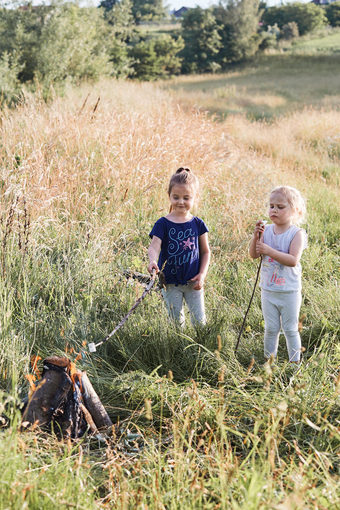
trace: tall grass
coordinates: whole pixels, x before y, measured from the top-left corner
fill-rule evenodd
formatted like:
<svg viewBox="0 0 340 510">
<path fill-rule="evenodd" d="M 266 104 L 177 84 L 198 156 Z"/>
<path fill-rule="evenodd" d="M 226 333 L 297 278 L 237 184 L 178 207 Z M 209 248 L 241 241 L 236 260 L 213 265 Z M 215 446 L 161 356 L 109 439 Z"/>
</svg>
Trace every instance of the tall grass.
<svg viewBox="0 0 340 510">
<path fill-rule="evenodd" d="M 256 509 L 337 508 L 338 495 L 339 355 L 339 251 L 338 173 L 340 149 L 336 126 L 340 117 L 335 110 L 317 114 L 310 108 L 269 124 L 233 117 L 218 123 L 202 113 L 179 106 L 177 99 L 155 85 L 108 81 L 70 91 L 46 105 L 38 96 L 27 96 L 18 109 L 1 113 L 1 279 L 0 415 L 5 426 L 0 444 L 2 469 L 0 508 L 52 508 L 57 501 L 59 507 L 139 509 L 212 508 Z M 166 191 L 169 176 L 180 165 L 192 166 L 202 186 L 196 212 L 209 224 L 213 258 L 206 285 L 207 327 L 196 331 L 188 324 L 182 332 L 169 323 L 160 295 L 154 291 L 116 335 L 91 356 L 83 344 L 101 340 L 109 333 L 143 290 L 140 284 L 124 278 L 123 268 L 145 271 L 148 234 L 154 221 L 168 210 Z M 303 254 L 303 302 L 301 322 L 304 362 L 295 373 L 282 343 L 276 364 L 264 363 L 262 352 L 263 320 L 257 293 L 237 355 L 234 346 L 254 282 L 256 268 L 246 251 L 255 220 L 266 215 L 265 199 L 272 186 L 282 182 L 299 187 L 308 200 L 309 249 Z M 79 367 L 86 370 L 116 426 L 107 438 L 86 438 L 71 444 L 37 431 L 20 431 L 20 401 L 29 392 L 25 376 L 30 370 L 30 355 L 73 354 L 82 351 Z M 131 432 L 139 434 L 135 443 L 127 438 Z"/>
</svg>

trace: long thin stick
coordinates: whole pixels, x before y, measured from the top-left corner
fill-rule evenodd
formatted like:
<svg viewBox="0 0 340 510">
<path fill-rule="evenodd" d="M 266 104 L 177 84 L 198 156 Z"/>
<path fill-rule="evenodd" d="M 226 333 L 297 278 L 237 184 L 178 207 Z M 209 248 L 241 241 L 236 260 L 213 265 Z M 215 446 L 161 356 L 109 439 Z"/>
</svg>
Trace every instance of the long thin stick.
<svg viewBox="0 0 340 510">
<path fill-rule="evenodd" d="M 122 319 L 114 329 L 113 331 L 106 336 L 104 340 L 96 344 L 89 344 L 89 348 L 90 352 L 95 352 L 96 348 L 104 343 L 110 339 L 125 323 L 132 313 L 139 305 L 146 296 L 151 290 L 155 283 L 155 274 L 153 274 L 150 281 L 145 289 L 143 293 L 137 300 L 128 312 Z"/>
<path fill-rule="evenodd" d="M 235 352 L 236 354 L 238 348 L 243 331 L 245 324 L 246 319 L 252 303 L 260 273 L 261 266 L 262 262 L 262 254 L 260 257 L 260 261 L 257 272 L 256 278 L 251 297 L 249 303 L 248 307 L 244 316 L 243 322 L 240 330 L 235 348 Z M 264 220 L 262 222 L 264 225 L 268 222 Z M 261 233 L 259 233 L 259 239 L 261 239 Z"/>
<path fill-rule="evenodd" d="M 262 257 L 261 257 L 257 272 L 255 283 L 253 289 L 253 290 L 249 303 L 248 307 L 244 316 L 243 322 L 240 330 L 235 348 L 235 353 L 236 353 L 238 348 L 243 331 L 248 313 L 250 309 L 255 292 L 257 283 L 259 278 L 262 261 Z"/>
</svg>

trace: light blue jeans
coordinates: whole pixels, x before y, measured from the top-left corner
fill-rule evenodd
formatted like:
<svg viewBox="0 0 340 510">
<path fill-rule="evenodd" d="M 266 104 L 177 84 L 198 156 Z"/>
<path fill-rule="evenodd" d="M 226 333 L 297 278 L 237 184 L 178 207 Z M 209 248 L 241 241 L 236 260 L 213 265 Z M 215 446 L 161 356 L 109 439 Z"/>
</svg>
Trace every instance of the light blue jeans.
<svg viewBox="0 0 340 510">
<path fill-rule="evenodd" d="M 166 289 L 161 290 L 170 318 L 178 322 L 182 328 L 185 323 L 185 319 L 183 301 L 185 300 L 189 310 L 191 321 L 194 326 L 199 325 L 204 325 L 206 321 L 204 301 L 204 294 L 203 289 L 199 290 L 192 289 L 194 284 L 190 282 L 185 285 L 166 284 Z"/>
<path fill-rule="evenodd" d="M 283 292 L 268 291 L 262 289 L 261 295 L 262 309 L 265 323 L 264 346 L 264 355 L 268 358 L 272 355 L 276 356 L 278 348 L 280 330 L 282 326 L 286 341 L 287 348 L 290 361 L 299 362 L 301 353 L 301 341 L 298 329 L 299 314 L 301 303 L 301 291 Z"/>
</svg>

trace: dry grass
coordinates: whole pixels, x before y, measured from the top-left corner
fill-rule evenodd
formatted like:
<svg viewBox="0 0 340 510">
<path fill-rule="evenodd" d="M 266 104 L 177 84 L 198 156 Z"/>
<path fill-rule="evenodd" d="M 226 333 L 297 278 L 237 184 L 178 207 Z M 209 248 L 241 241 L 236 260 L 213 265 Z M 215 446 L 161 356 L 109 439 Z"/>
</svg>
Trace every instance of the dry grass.
<svg viewBox="0 0 340 510">
<path fill-rule="evenodd" d="M 5 110 L 1 117 L 1 134 L 4 142 L 1 154 L 2 209 L 7 210 L 16 196 L 24 196 L 33 222 L 38 219 L 55 221 L 61 214 L 69 221 L 86 220 L 91 227 L 110 229 L 114 223 L 117 238 L 131 221 L 131 211 L 153 222 L 155 214 L 163 214 L 167 209 L 166 189 L 168 178 L 178 166 L 187 165 L 193 168 L 199 177 L 201 185 L 201 200 L 198 210 L 204 215 L 210 215 L 211 207 L 218 207 L 226 224 L 241 241 L 245 230 L 256 214 L 262 214 L 266 195 L 272 186 L 282 179 L 283 170 L 290 184 L 300 186 L 305 193 L 308 187 L 305 177 L 310 175 L 333 184 L 337 178 L 333 169 L 339 154 L 338 130 L 339 113 L 335 111 L 319 112 L 308 110 L 296 113 L 271 124 L 250 122 L 240 116 L 229 117 L 224 123 L 217 123 L 196 109 L 181 108 L 175 98 L 155 85 L 113 81 L 105 81 L 96 86 L 85 86 L 77 90 L 69 90 L 65 98 L 55 98 L 52 104 L 47 105 L 37 97 L 30 97 L 13 112 Z"/>
<path fill-rule="evenodd" d="M 183 111 L 167 93 L 150 84 L 105 82 L 96 87 L 70 91 L 65 99 L 56 98 L 52 105 L 47 105 L 38 98 L 27 97 L 26 101 L 13 112 L 3 112 L 1 122 L 1 135 L 5 141 L 1 155 L 2 173 L 2 188 L 7 196 L 25 195 L 33 219 L 44 216 L 54 219 L 63 211 L 70 219 L 91 216 L 91 221 L 108 216 L 115 225 L 125 222 L 131 212 L 131 207 L 136 207 L 147 215 L 151 208 L 160 212 L 167 209 L 166 190 L 168 178 L 175 169 L 184 164 L 193 168 L 200 178 L 202 193 L 217 194 L 222 206 L 232 215 L 234 224 L 241 202 L 241 195 L 247 201 L 254 198 L 249 176 L 258 179 L 258 171 L 252 155 L 248 152 L 244 153 L 231 138 L 229 128 L 212 122 L 203 114 Z M 270 172 L 264 165 L 261 180 Z M 92 112 L 99 96 L 100 100 L 96 112 Z"/>
<path fill-rule="evenodd" d="M 340 121 L 340 111 L 317 111 L 309 109 L 301 112 L 297 112 L 270 124 L 263 122 L 253 123 L 245 121 L 244 117 L 233 117 L 225 122 L 229 130 L 242 144 L 272 159 L 275 165 L 291 173 L 297 173 L 301 184 L 306 177 L 312 173 L 318 179 L 324 180 L 322 170 L 331 165 L 338 165 L 340 153 L 340 137 L 338 128 Z M 338 175 L 333 175 L 332 184 L 338 184 Z"/>
</svg>

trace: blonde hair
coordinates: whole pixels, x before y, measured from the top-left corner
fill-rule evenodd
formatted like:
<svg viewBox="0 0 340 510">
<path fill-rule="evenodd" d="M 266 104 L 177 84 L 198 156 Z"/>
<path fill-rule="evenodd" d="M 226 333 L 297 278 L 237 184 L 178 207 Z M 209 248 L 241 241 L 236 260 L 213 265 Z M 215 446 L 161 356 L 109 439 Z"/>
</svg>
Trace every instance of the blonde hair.
<svg viewBox="0 0 340 510">
<path fill-rule="evenodd" d="M 274 192 L 281 193 L 286 199 L 293 211 L 293 217 L 294 223 L 299 224 L 304 222 L 306 214 L 306 206 L 305 201 L 301 194 L 297 189 L 290 186 L 278 186 L 271 190 L 270 194 L 271 196 Z"/>
<path fill-rule="evenodd" d="M 168 189 L 169 196 L 173 187 L 178 184 L 187 185 L 191 187 L 196 194 L 198 191 L 199 185 L 197 177 L 193 173 L 189 168 L 181 167 L 171 176 Z"/>
</svg>

